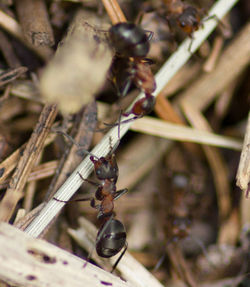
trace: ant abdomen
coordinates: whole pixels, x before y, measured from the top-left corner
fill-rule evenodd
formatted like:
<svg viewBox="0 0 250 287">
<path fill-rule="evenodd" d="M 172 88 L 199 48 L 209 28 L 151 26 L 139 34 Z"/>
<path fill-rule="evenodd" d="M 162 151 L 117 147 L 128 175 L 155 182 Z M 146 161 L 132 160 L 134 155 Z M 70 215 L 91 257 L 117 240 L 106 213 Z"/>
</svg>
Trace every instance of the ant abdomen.
<svg viewBox="0 0 250 287">
<path fill-rule="evenodd" d="M 102 257 L 107 258 L 111 257 L 117 254 L 126 244 L 126 233 L 124 225 L 118 220 L 112 218 L 109 222 L 104 224 L 100 229 L 97 235 L 96 250 L 98 255 Z"/>
<path fill-rule="evenodd" d="M 140 57 L 144 58 L 148 54 L 150 47 L 149 41 L 149 37 L 143 29 L 136 25 L 132 23 L 122 22 L 112 26 L 109 31 L 110 39 L 112 45 L 115 49 L 117 54 L 127 57 Z"/>
</svg>

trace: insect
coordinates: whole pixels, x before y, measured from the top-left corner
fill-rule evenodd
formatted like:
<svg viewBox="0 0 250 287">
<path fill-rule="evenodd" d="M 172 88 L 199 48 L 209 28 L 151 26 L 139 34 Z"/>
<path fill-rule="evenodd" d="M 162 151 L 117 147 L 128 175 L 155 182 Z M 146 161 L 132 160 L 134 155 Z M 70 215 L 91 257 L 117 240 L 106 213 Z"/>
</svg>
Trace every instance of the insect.
<svg viewBox="0 0 250 287">
<path fill-rule="evenodd" d="M 118 253 L 123 249 L 121 254 L 114 265 L 111 272 L 113 272 L 127 249 L 126 234 L 125 227 L 119 220 L 115 219 L 114 206 L 114 201 L 127 192 L 129 190 L 123 189 L 116 192 L 116 182 L 111 179 L 105 179 L 101 180 L 101 183 L 96 183 L 87 179 L 83 178 L 80 173 L 78 173 L 82 180 L 86 181 L 92 184 L 97 186 L 94 198 L 93 196 L 81 199 L 71 200 L 74 201 L 90 201 L 90 206 L 98 210 L 97 220 L 101 220 L 102 224 L 97 234 L 96 241 L 96 250 L 97 254 L 101 257 L 108 258 L 114 256 Z M 66 202 L 55 198 L 54 199 L 61 202 Z M 87 261 L 87 263 L 91 255 L 89 254 Z M 95 202 L 100 201 L 100 204 Z"/>
<path fill-rule="evenodd" d="M 153 32 L 144 30 L 137 25 L 131 23 L 125 22 L 121 22 L 114 25 L 109 29 L 109 33 L 110 41 L 115 50 L 118 55 L 125 57 L 138 57 L 145 58 L 149 51 L 150 47 L 149 41 L 153 38 Z"/>
<path fill-rule="evenodd" d="M 188 4 L 179 0 L 166 0 L 164 1 L 166 8 L 165 6 L 165 11 L 160 13 L 162 17 L 163 17 L 167 20 L 171 28 L 171 20 L 175 22 L 183 32 L 189 36 L 191 38 L 194 31 L 198 30 L 201 26 L 202 25 L 201 16 L 204 14 L 202 10 Z"/>
<path fill-rule="evenodd" d="M 109 33 L 110 37 L 110 41 L 116 52 L 111 69 L 111 79 L 116 88 L 119 97 L 123 97 L 126 96 L 132 84 L 133 84 L 143 92 L 145 93 L 145 97 L 137 101 L 129 112 L 122 114 L 125 116 L 132 114 L 135 116 L 128 121 L 133 120 L 143 116 L 151 112 L 154 107 L 155 102 L 152 93 L 155 91 L 156 87 L 154 76 L 151 70 L 152 60 L 146 58 L 150 48 L 150 41 L 153 36 L 153 32 L 144 30 L 137 25 L 130 23 L 118 23 L 110 28 Z M 124 123 L 124 121 L 121 122 L 114 125 L 117 125 Z"/>
<path fill-rule="evenodd" d="M 94 196 L 73 200 L 71 201 L 90 201 L 90 206 L 94 208 L 98 211 L 97 218 L 101 222 L 101 226 L 98 232 L 95 245 L 97 254 L 101 257 L 108 258 L 113 256 L 120 252 L 123 249 L 121 254 L 114 265 L 112 271 L 113 272 L 119 262 L 127 249 L 126 234 L 125 227 L 119 220 L 115 219 L 114 206 L 114 201 L 124 194 L 127 193 L 128 189 L 116 190 L 116 184 L 119 173 L 118 167 L 114 152 L 118 144 L 112 148 L 110 137 L 110 150 L 107 155 L 99 158 L 90 152 L 84 150 L 83 152 L 89 154 L 94 167 L 95 175 L 100 182 L 96 182 L 83 178 L 81 174 L 77 172 L 82 180 L 91 184 L 97 187 Z M 90 253 L 87 260 L 88 261 L 91 255 Z M 62 201 L 56 198 L 54 198 L 58 201 Z"/>
<path fill-rule="evenodd" d="M 107 159 L 103 157 L 93 163 L 98 165 L 97 170 L 101 171 L 100 173 L 96 173 L 98 178 L 101 179 L 101 183 L 96 183 L 82 177 L 80 173 L 78 173 L 82 180 L 86 181 L 98 187 L 95 193 L 95 197 L 86 198 L 77 200 L 77 201 L 81 201 L 90 200 L 90 206 L 98 210 L 97 219 L 103 222 L 103 223 L 98 232 L 96 239 L 96 250 L 97 254 L 101 257 L 108 258 L 113 256 L 120 252 L 123 247 L 124 249 L 114 265 L 111 272 L 113 272 L 119 262 L 126 251 L 127 250 L 126 233 L 124 225 L 118 220 L 113 218 L 115 217 L 114 208 L 114 200 L 116 200 L 128 191 L 127 189 L 123 189 L 118 191 L 116 189 L 116 185 L 118 168 L 114 168 L 114 174 L 110 168 L 113 164 L 113 161 L 111 165 L 108 161 L 106 162 Z M 105 173 L 106 173 L 109 178 L 102 179 Z M 96 203 L 96 201 L 100 201 L 100 203 Z M 102 166 L 103 162 L 105 167 Z"/>
</svg>

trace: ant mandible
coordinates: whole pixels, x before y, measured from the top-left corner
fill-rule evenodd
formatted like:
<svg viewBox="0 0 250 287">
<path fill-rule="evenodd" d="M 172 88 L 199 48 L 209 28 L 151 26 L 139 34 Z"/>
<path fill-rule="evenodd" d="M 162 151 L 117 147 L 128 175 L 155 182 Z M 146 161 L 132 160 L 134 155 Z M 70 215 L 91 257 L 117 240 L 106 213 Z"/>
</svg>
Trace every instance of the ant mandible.
<svg viewBox="0 0 250 287">
<path fill-rule="evenodd" d="M 111 27 L 109 31 L 110 39 L 111 43 L 115 49 L 116 53 L 111 70 L 113 83 L 115 84 L 119 96 L 124 98 L 133 82 L 142 92 L 146 95 L 135 103 L 129 112 L 123 114 L 125 117 L 133 113 L 134 117 L 128 120 L 120 122 L 119 124 L 140 118 L 149 113 L 153 110 L 155 103 L 155 99 L 152 95 L 156 88 L 155 80 L 150 67 L 152 60 L 146 58 L 150 48 L 150 44 L 149 43 L 153 36 L 153 32 L 144 30 L 132 23 L 119 23 Z"/>
</svg>

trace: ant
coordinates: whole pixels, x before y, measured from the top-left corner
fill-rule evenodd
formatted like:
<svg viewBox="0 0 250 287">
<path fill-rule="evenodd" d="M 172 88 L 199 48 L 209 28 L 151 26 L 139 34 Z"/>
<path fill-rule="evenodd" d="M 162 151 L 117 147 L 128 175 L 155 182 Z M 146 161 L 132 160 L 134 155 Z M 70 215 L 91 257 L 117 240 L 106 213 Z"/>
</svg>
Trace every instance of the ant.
<svg viewBox="0 0 250 287">
<path fill-rule="evenodd" d="M 100 182 L 99 183 L 83 178 L 79 171 L 78 173 L 82 180 L 98 187 L 95 192 L 95 196 L 93 196 L 81 199 L 71 200 L 74 201 L 90 201 L 90 206 L 98 210 L 97 219 L 103 222 L 98 232 L 96 239 L 96 252 L 101 257 L 108 258 L 114 256 L 124 248 L 124 249 L 114 265 L 111 272 L 113 272 L 126 251 L 127 250 L 126 233 L 124 225 L 118 220 L 113 218 L 115 217 L 114 208 L 114 200 L 116 200 L 128 191 L 128 189 L 116 190 L 116 184 L 119 172 L 118 167 L 114 153 L 115 147 L 112 148 L 110 142 L 110 151 L 107 156 L 99 158 L 87 151 L 85 152 L 90 154 L 90 159 L 94 165 L 94 169 L 96 176 Z M 56 198 L 53 199 L 64 202 Z M 96 203 L 96 201 L 100 201 L 100 203 Z M 89 253 L 88 260 L 90 255 Z"/>
<path fill-rule="evenodd" d="M 184 33 L 188 35 L 190 38 L 194 38 L 192 36 L 193 32 L 199 29 L 202 24 L 201 20 L 202 12 L 202 11 L 194 7 L 189 4 L 185 3 L 180 0 L 165 0 L 165 4 L 167 8 L 167 14 L 170 14 L 165 18 L 168 22 L 172 19 L 174 20 Z"/>
<path fill-rule="evenodd" d="M 98 211 L 97 219 L 103 221 L 103 223 L 98 232 L 96 240 L 96 250 L 97 254 L 101 257 L 108 258 L 114 256 L 121 251 L 122 247 L 124 249 L 114 265 L 112 269 L 111 274 L 113 272 L 126 251 L 127 250 L 126 233 L 124 225 L 118 220 L 114 218 L 115 214 L 113 210 L 114 210 L 114 200 L 116 200 L 128 191 L 128 189 L 123 189 L 116 192 L 116 182 L 117 178 L 105 179 L 101 180 L 101 184 L 96 183 L 83 178 L 80 173 L 78 173 L 82 180 L 89 182 L 89 183 L 97 186 L 97 189 L 95 193 L 95 197 L 86 198 L 77 200 L 77 201 L 81 201 L 90 200 L 91 207 L 96 208 Z M 102 171 L 110 170 L 105 167 Z M 96 200 L 101 202 L 100 204 L 96 204 Z M 100 170 L 103 168 L 98 165 L 98 169 Z M 103 177 L 103 174 L 100 176 Z"/>
<path fill-rule="evenodd" d="M 140 118 L 149 113 L 153 110 L 155 103 L 155 99 L 152 95 L 156 88 L 155 80 L 150 67 L 153 61 L 147 58 L 146 57 L 150 48 L 150 43 L 149 43 L 153 36 L 153 32 L 142 30 L 139 26 L 132 23 L 123 22 L 112 26 L 109 31 L 110 41 L 116 52 L 111 69 L 112 81 L 116 87 L 119 96 L 122 97 L 126 96 L 133 82 L 136 87 L 146 94 L 144 97 L 135 103 L 129 112 L 123 114 L 123 116 L 128 116 L 133 113 L 134 117 L 128 120 L 120 122 L 119 124 Z"/>
</svg>

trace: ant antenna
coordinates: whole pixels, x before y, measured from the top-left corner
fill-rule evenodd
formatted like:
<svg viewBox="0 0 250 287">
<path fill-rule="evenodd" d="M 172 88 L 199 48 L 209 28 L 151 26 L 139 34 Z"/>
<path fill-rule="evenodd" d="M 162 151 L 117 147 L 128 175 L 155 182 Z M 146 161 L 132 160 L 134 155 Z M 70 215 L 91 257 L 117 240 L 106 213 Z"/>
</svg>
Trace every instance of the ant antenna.
<svg viewBox="0 0 250 287">
<path fill-rule="evenodd" d="M 67 138 L 72 144 L 76 145 L 78 149 L 79 155 L 86 154 L 96 158 L 96 159 L 100 159 L 97 156 L 90 152 L 85 149 L 82 148 L 82 145 L 75 141 L 75 139 L 71 136 L 65 132 L 59 129 L 55 129 L 57 128 L 53 129 L 53 132 L 60 134 Z"/>
</svg>

